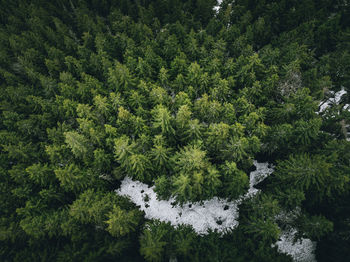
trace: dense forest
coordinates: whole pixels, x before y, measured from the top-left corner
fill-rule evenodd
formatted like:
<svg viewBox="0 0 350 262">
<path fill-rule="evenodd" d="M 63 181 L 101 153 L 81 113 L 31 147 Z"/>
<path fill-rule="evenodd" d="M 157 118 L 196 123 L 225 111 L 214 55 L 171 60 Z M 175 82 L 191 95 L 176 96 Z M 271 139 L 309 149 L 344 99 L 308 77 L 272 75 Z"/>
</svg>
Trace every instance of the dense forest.
<svg viewBox="0 0 350 262">
<path fill-rule="evenodd" d="M 0 261 L 217 261 L 284 262 L 299 261 L 290 255 L 279 251 L 276 242 L 281 241 L 283 230 L 295 228 L 294 243 L 306 238 L 317 244 L 314 253 L 316 261 L 349 261 L 350 250 L 350 2 L 346 0 L 224 0 L 219 3 L 215 0 L 55 0 L 1 0 L 0 20 Z M 239 214 L 236 226 L 223 231 L 211 230 L 201 235 L 188 223 L 173 226 L 170 222 L 150 218 L 128 197 L 116 192 L 127 179 L 153 187 L 159 200 L 170 200 L 179 208 L 189 204 L 200 205 L 214 198 L 234 201 L 251 189 L 250 180 L 258 163 L 268 162 L 272 171 L 268 177 L 255 185 L 259 192 L 238 202 Z"/>
</svg>

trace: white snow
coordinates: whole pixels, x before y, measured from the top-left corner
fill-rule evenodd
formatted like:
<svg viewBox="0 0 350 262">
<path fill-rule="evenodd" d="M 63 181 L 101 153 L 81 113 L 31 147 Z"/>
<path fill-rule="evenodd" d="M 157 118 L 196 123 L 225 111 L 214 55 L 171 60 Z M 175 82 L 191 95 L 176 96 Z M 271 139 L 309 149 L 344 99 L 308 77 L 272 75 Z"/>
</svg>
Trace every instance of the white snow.
<svg viewBox="0 0 350 262">
<path fill-rule="evenodd" d="M 118 195 L 126 196 L 140 208 L 144 212 L 147 219 L 157 219 L 161 221 L 169 222 L 175 227 L 182 224 L 191 225 L 196 232 L 201 235 L 207 234 L 209 229 L 220 233 L 224 233 L 237 227 L 239 214 L 238 206 L 243 200 L 254 196 L 260 191 L 253 187 L 262 181 L 274 171 L 273 167 L 269 167 L 269 163 L 259 163 L 254 159 L 255 171 L 250 172 L 250 186 L 248 192 L 237 199 L 233 201 L 229 201 L 215 197 L 210 200 L 203 201 L 202 203 L 185 203 L 183 206 L 175 205 L 175 199 L 163 200 L 158 200 L 153 188 L 139 181 L 135 181 L 128 177 L 124 178 L 119 189 L 115 191 Z M 279 251 L 291 255 L 295 262 L 316 262 L 314 251 L 316 247 L 316 242 L 303 238 L 294 243 L 294 237 L 297 231 L 291 227 L 281 233 L 280 240 L 275 243 Z M 276 220 L 284 221 L 287 225 L 300 213 L 300 209 L 296 209 L 294 212 L 282 213 L 276 217 Z"/>
<path fill-rule="evenodd" d="M 278 221 L 282 222 L 283 224 L 288 225 L 292 223 L 299 217 L 301 213 L 301 209 L 299 206 L 292 211 L 286 212 L 287 211 L 282 211 L 277 215 L 275 216 L 275 220 Z"/>
<path fill-rule="evenodd" d="M 213 7 L 215 8 L 213 8 L 216 12 L 217 14 L 220 8 L 220 4 L 221 4 L 223 0 L 217 0 L 217 5 Z"/>
<path fill-rule="evenodd" d="M 348 92 L 346 91 L 345 90 L 343 86 L 341 89 L 341 90 L 335 93 L 332 91 L 329 92 L 333 95 L 333 97 L 328 99 L 329 100 L 323 101 L 319 104 L 319 113 L 322 112 L 324 112 L 327 108 L 331 107 L 332 104 L 338 105 L 341 100 L 342 96 L 346 94 Z M 348 104 L 344 106 L 344 109 L 350 109 Z"/>
<path fill-rule="evenodd" d="M 284 253 L 291 255 L 294 261 L 297 262 L 316 262 L 316 258 L 315 257 L 314 252 L 316 248 L 316 242 L 312 241 L 309 239 L 302 238 L 294 243 L 294 238 L 297 232 L 297 230 L 292 228 L 290 228 L 284 231 L 283 231 L 280 237 L 280 240 L 276 242 L 277 247 L 279 252 Z"/>
<path fill-rule="evenodd" d="M 229 201 L 215 197 L 209 200 L 204 201 L 201 203 L 185 203 L 182 207 L 178 205 L 172 205 L 175 201 L 174 197 L 167 201 L 163 200 L 158 200 L 154 188 L 138 181 L 134 181 L 128 177 L 124 178 L 119 189 L 115 191 L 120 195 L 129 197 L 136 205 L 140 206 L 140 209 L 145 212 L 145 217 L 149 219 L 158 219 L 162 221 L 170 222 L 173 226 L 177 226 L 181 224 L 191 225 L 198 234 L 207 234 L 209 229 L 223 233 L 228 230 L 233 229 L 238 226 L 238 220 L 239 213 L 238 206 L 242 200 L 253 196 L 260 191 L 253 187 L 260 182 L 273 172 L 273 168 L 269 168 L 267 163 L 260 163 L 254 161 L 257 170 L 250 173 L 250 187 L 247 193 L 234 201 Z"/>
<path fill-rule="evenodd" d="M 216 230 L 219 232 L 223 232 L 226 230 L 235 228 L 238 224 L 238 201 L 233 201 L 231 202 L 214 197 L 213 199 L 205 201 L 202 204 L 198 203 L 185 203 L 182 207 L 178 205 L 174 205 L 170 204 L 176 200 L 172 198 L 167 201 L 163 200 L 158 200 L 153 188 L 145 184 L 138 181 L 134 181 L 127 177 L 122 182 L 120 189 L 116 191 L 119 195 L 127 196 L 137 205 L 139 205 L 141 210 L 145 212 L 145 217 L 149 219 L 158 219 L 162 221 L 170 222 L 173 226 L 177 226 L 181 224 L 191 225 L 198 234 L 207 234 L 208 229 Z M 148 196 L 148 202 L 145 201 L 146 195 Z"/>
<path fill-rule="evenodd" d="M 280 212 L 275 218 L 278 223 L 282 223 L 286 229 L 281 232 L 280 238 L 273 246 L 277 246 L 279 252 L 284 253 L 291 255 L 295 262 L 317 262 L 315 257 L 314 252 L 316 248 L 316 242 L 311 241 L 310 239 L 303 238 L 293 241 L 298 231 L 292 226 L 295 221 L 301 214 L 301 208 L 297 207 L 292 211 L 287 212 L 285 211 Z"/>
<path fill-rule="evenodd" d="M 333 98 L 329 98 L 328 100 L 324 101 L 322 101 L 319 105 L 319 111 L 317 112 L 318 114 L 324 112 L 325 110 L 333 105 L 337 105 L 339 104 L 341 100 L 343 95 L 347 94 L 347 91 L 342 86 L 341 90 L 335 93 L 332 90 L 331 93 L 333 96 Z M 342 109 L 342 110 L 350 112 L 350 104 L 345 104 Z M 349 141 L 350 141 L 350 132 L 347 132 L 346 136 L 346 140 Z M 332 117 L 334 117 L 333 115 Z"/>
<path fill-rule="evenodd" d="M 270 167 L 269 169 L 269 163 L 265 162 L 266 163 L 259 163 L 255 160 L 254 159 L 253 163 L 256 168 L 256 170 L 251 172 L 250 175 L 250 183 L 249 181 L 250 187 L 247 194 L 242 198 L 253 196 L 260 191 L 259 190 L 253 187 L 256 185 L 261 182 L 267 177 L 274 171 L 273 167 Z"/>
</svg>

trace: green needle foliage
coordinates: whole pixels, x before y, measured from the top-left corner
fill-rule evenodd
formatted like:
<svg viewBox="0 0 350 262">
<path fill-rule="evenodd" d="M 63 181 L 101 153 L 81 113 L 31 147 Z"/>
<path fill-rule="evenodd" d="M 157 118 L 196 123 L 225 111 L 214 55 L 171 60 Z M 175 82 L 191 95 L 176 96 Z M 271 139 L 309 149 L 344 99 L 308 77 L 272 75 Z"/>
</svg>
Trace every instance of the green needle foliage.
<svg viewBox="0 0 350 262">
<path fill-rule="evenodd" d="M 317 241 L 316 256 L 318 261 L 347 261 L 349 256 L 350 146 L 349 137 L 350 114 L 346 105 L 350 103 L 350 50 L 349 39 L 350 11 L 348 1 L 288 1 L 224 0 L 217 11 L 213 9 L 218 1 L 198 0 L 87 1 L 75 0 L 44 1 L 13 0 L 0 3 L 0 261 L 290 261 L 292 257 L 279 253 L 273 246 L 287 225 L 275 220 L 280 211 L 300 210 L 299 216 L 289 225 L 298 229 L 298 237 L 307 237 Z M 256 198 L 244 200 L 240 205 L 239 226 L 221 236 L 215 231 L 199 237 L 188 224 L 176 228 L 164 222 L 146 220 L 143 213 L 127 199 L 114 193 L 126 176 L 154 186 L 159 199 L 171 199 L 183 205 L 219 197 L 234 201 L 249 190 L 249 175 L 253 168 L 253 159 L 275 165 L 274 173 L 256 186 L 262 191 Z M 320 103 L 342 89 L 348 92 L 326 110 L 318 113 Z"/>
</svg>

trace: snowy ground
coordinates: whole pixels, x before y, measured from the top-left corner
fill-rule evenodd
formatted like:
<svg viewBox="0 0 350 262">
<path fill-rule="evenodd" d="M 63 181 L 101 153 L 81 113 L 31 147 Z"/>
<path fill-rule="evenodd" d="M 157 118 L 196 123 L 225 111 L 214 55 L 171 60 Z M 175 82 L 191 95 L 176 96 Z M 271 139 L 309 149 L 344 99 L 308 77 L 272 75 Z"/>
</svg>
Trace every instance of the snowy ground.
<svg viewBox="0 0 350 262">
<path fill-rule="evenodd" d="M 269 163 L 260 163 L 253 161 L 257 170 L 250 172 L 250 186 L 248 192 L 234 201 L 228 201 L 215 197 L 210 200 L 204 201 L 201 203 L 187 203 L 182 206 L 174 205 L 175 199 L 163 200 L 158 200 L 157 196 L 152 187 L 138 181 L 133 181 L 131 178 L 127 177 L 122 181 L 120 189 L 116 190 L 117 194 L 128 197 L 133 202 L 145 213 L 145 217 L 149 219 L 158 219 L 161 221 L 169 222 L 175 227 L 182 224 L 191 225 L 196 232 L 201 235 L 207 234 L 209 230 L 217 231 L 221 233 L 231 230 L 238 226 L 238 221 L 239 213 L 238 206 L 243 200 L 254 196 L 260 191 L 253 187 L 262 181 L 273 172 L 273 167 L 269 167 Z M 293 241 L 296 230 L 291 229 L 282 233 L 279 240 L 275 244 L 280 252 L 290 254 L 296 262 L 312 262 L 316 261 L 314 255 L 315 243 L 308 239 L 302 239 L 294 244 Z M 287 218 L 292 218 L 292 215 L 280 214 L 279 219 Z"/>
<path fill-rule="evenodd" d="M 330 98 L 325 101 L 320 102 L 319 107 L 319 113 L 322 112 L 326 111 L 325 110 L 333 105 L 338 105 L 340 102 L 343 95 L 347 94 L 347 90 L 346 92 L 343 86 L 340 91 L 334 93 L 333 91 L 330 91 L 333 97 Z M 348 104 L 346 104 L 343 109 L 346 110 L 350 111 L 350 105 Z"/>
<path fill-rule="evenodd" d="M 332 97 L 324 101 L 320 102 L 319 107 L 319 111 L 316 113 L 321 113 L 325 111 L 333 105 L 338 105 L 345 94 L 347 94 L 347 91 L 346 91 L 343 86 L 340 91 L 334 93 L 333 91 L 330 91 L 332 95 Z M 350 134 L 349 127 L 347 124 L 346 129 L 348 130 L 346 140 L 349 141 L 350 141 Z M 350 104 L 345 104 L 343 108 L 343 110 L 345 110 L 350 112 Z"/>
<path fill-rule="evenodd" d="M 283 230 L 278 241 L 272 246 L 277 246 L 279 252 L 288 254 L 292 257 L 295 262 L 316 262 L 316 260 L 314 252 L 316 248 L 316 243 L 308 239 L 303 238 L 299 239 L 295 242 L 294 241 L 295 235 L 296 237 L 297 230 L 291 226 L 296 219 L 301 215 L 301 209 L 297 207 L 294 211 L 288 212 L 282 211 L 275 217 L 276 221 L 282 222 L 286 226 L 287 226 L 285 230 Z"/>
<path fill-rule="evenodd" d="M 156 194 L 153 189 L 144 184 L 138 181 L 134 181 L 129 178 L 126 178 L 122 181 L 121 188 L 116 192 L 121 195 L 128 196 L 136 205 L 140 206 L 140 209 L 145 212 L 145 217 L 149 219 L 158 219 L 162 221 L 170 222 L 173 226 L 177 226 L 181 224 L 191 225 L 198 234 L 207 234 L 208 229 L 216 230 L 219 232 L 223 232 L 231 228 L 235 228 L 238 224 L 238 201 L 228 202 L 228 201 L 215 198 L 203 202 L 203 204 L 197 203 L 185 203 L 182 207 L 170 204 L 176 200 L 174 198 L 167 201 L 157 199 Z M 148 201 L 144 200 L 148 197 Z"/>
<path fill-rule="evenodd" d="M 297 232 L 297 230 L 290 228 L 289 230 L 283 231 L 279 241 L 276 242 L 277 247 L 279 252 L 284 253 L 291 255 L 294 261 L 297 262 L 316 262 L 316 258 L 315 257 L 314 252 L 316 248 L 316 242 L 314 242 L 309 239 L 302 238 L 294 243 L 294 238 Z"/>
<path fill-rule="evenodd" d="M 242 197 L 244 199 L 248 197 L 253 196 L 259 192 L 259 190 L 253 187 L 263 181 L 266 178 L 275 170 L 271 167 L 269 167 L 269 165 L 267 162 L 263 163 L 258 163 L 255 159 L 253 163 L 255 165 L 256 169 L 256 170 L 251 172 L 250 175 L 250 181 L 249 183 L 250 187 L 247 194 Z"/>
<path fill-rule="evenodd" d="M 140 206 L 140 209 L 145 212 L 145 217 L 149 219 L 158 219 L 162 221 L 170 222 L 173 226 L 177 226 L 183 224 L 191 225 L 198 234 L 207 234 L 209 229 L 221 232 L 232 229 L 238 226 L 238 217 L 239 213 L 238 208 L 239 203 L 246 198 L 254 196 L 259 190 L 253 187 L 260 182 L 273 172 L 273 169 L 268 167 L 268 163 L 260 163 L 254 161 L 257 170 L 250 173 L 250 187 L 247 193 L 234 201 L 228 201 L 215 197 L 210 200 L 203 201 L 203 203 L 187 203 L 182 206 L 171 204 L 175 202 L 175 198 L 167 201 L 163 200 L 158 200 L 153 188 L 145 184 L 138 181 L 134 181 L 130 178 L 126 177 L 122 182 L 120 189 L 116 191 L 119 195 L 128 196 L 136 205 Z"/>
</svg>

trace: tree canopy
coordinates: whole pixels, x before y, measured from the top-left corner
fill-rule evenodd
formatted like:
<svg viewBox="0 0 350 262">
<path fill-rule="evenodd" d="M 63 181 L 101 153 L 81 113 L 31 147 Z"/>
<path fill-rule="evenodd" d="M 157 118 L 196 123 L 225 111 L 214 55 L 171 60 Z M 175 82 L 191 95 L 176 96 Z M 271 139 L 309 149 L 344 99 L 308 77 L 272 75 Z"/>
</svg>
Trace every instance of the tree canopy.
<svg viewBox="0 0 350 262">
<path fill-rule="evenodd" d="M 280 212 L 301 211 L 291 225 L 299 230 L 297 238 L 307 237 L 317 242 L 316 257 L 318 261 L 346 261 L 350 255 L 349 223 L 350 179 L 350 4 L 346 1 L 195 0 L 85 1 L 1 0 L 0 21 L 0 261 L 175 261 L 291 261 L 291 256 L 279 252 L 274 245 L 285 226 L 276 218 Z M 175 228 L 163 221 L 145 219 L 144 215 L 131 201 L 114 193 L 126 175 L 154 187 L 160 199 L 174 198 L 177 205 L 202 201 L 217 197 L 235 200 L 249 188 L 249 173 L 254 170 L 253 160 L 267 161 L 275 166 L 273 174 L 257 186 L 263 190 L 255 197 L 240 203 L 239 227 L 222 235 L 215 231 L 200 237 L 188 224 Z M 329 106 L 324 110 L 319 110 L 323 103 Z"/>
</svg>

